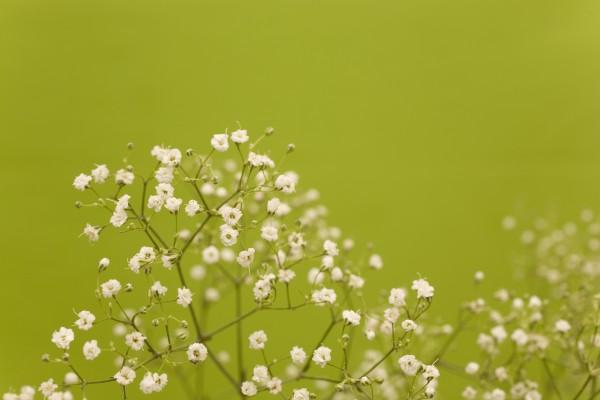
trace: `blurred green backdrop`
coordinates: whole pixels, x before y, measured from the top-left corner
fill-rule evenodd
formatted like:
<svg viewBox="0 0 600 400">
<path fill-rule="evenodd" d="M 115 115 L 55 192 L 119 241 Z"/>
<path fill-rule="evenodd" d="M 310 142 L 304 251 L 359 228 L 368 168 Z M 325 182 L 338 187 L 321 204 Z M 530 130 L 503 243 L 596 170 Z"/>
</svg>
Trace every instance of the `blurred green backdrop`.
<svg viewBox="0 0 600 400">
<path fill-rule="evenodd" d="M 0 362 L 0 389 L 48 378 L 48 368 L 38 363 L 39 355 L 50 348 L 49 335 L 63 320 L 72 320 L 71 308 L 92 301 L 93 267 L 99 253 L 77 237 L 84 219 L 72 206 L 77 197 L 70 185 L 74 176 L 97 162 L 115 163 L 129 140 L 144 152 L 153 144 L 163 142 L 182 147 L 207 145 L 210 135 L 240 122 L 253 134 L 272 124 L 277 129 L 276 144 L 296 143 L 298 149 L 290 165 L 301 173 L 303 185 L 318 187 L 331 210 L 331 218 L 359 241 L 373 241 L 387 262 L 380 282 L 404 284 L 419 273 L 431 279 L 437 288 L 434 313 L 451 313 L 468 292 L 473 271 L 486 268 L 489 287 L 510 283 L 509 254 L 515 240 L 500 232 L 499 221 L 505 213 L 524 215 L 555 213 L 573 217 L 580 207 L 598 205 L 600 167 L 600 3 L 594 0 L 577 1 L 519 0 L 485 1 L 384 0 L 306 1 L 291 0 L 221 1 L 94 0 L 0 0 L 0 174 L 4 194 L 0 199 L 2 252 Z"/>
</svg>

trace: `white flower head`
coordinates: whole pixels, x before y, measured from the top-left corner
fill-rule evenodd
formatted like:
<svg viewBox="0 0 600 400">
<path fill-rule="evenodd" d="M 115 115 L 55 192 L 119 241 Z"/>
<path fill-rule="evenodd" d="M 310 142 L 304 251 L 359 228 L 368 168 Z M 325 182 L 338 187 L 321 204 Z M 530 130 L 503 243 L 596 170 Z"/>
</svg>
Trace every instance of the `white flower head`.
<svg viewBox="0 0 600 400">
<path fill-rule="evenodd" d="M 345 310 L 342 312 L 342 316 L 346 324 L 353 326 L 357 326 L 359 325 L 361 320 L 361 316 L 358 312 L 351 310 Z"/>
<path fill-rule="evenodd" d="M 295 346 L 294 346 L 290 352 L 290 356 L 293 363 L 297 365 L 303 365 L 306 361 L 306 357 L 307 357 L 306 353 L 301 347 Z"/>
<path fill-rule="evenodd" d="M 211 144 L 214 149 L 219 152 L 224 152 L 228 150 L 229 146 L 228 140 L 228 136 L 225 132 L 221 134 L 214 134 L 211 140 Z"/>
<path fill-rule="evenodd" d="M 88 175 L 82 173 L 75 178 L 73 182 L 73 185 L 76 190 L 83 191 L 87 188 L 88 188 L 91 181 L 92 181 L 92 177 Z"/>
<path fill-rule="evenodd" d="M 192 293 L 189 288 L 182 287 L 184 288 L 178 288 L 177 303 L 178 304 L 183 307 L 188 307 L 192 302 Z"/>
<path fill-rule="evenodd" d="M 234 131 L 231 134 L 231 138 L 232 142 L 239 144 L 246 143 L 249 139 L 249 138 L 247 130 L 239 129 Z"/>
<path fill-rule="evenodd" d="M 434 294 L 434 287 L 429 284 L 425 279 L 419 279 L 413 281 L 412 285 L 412 289 L 417 293 L 417 297 L 427 299 L 432 298 Z"/>
<path fill-rule="evenodd" d="M 312 360 L 313 362 L 320 367 L 323 368 L 327 365 L 327 363 L 331 361 L 331 349 L 325 346 L 321 346 L 314 350 Z"/>
<path fill-rule="evenodd" d="M 197 363 L 206 360 L 208 353 L 208 351 L 205 345 L 201 343 L 193 343 L 188 347 L 187 352 L 187 356 L 189 361 L 193 363 Z"/>
<path fill-rule="evenodd" d="M 261 330 L 253 332 L 248 338 L 249 342 L 249 345 L 250 349 L 257 350 L 261 350 L 265 348 L 265 345 L 268 339 L 266 333 L 262 330 Z"/>
<path fill-rule="evenodd" d="M 91 329 L 96 318 L 95 315 L 85 309 L 77 314 L 79 318 L 75 321 L 75 325 L 81 330 L 82 330 L 86 331 Z"/>
<path fill-rule="evenodd" d="M 98 343 L 96 340 L 91 340 L 86 342 L 85 342 L 83 346 L 83 354 L 85 359 L 89 361 L 96 359 L 100 354 L 101 353 L 101 349 L 99 348 Z"/>
<path fill-rule="evenodd" d="M 61 326 L 58 330 L 53 332 L 51 341 L 60 349 L 64 350 L 68 350 L 75 337 L 73 330 Z"/>
</svg>

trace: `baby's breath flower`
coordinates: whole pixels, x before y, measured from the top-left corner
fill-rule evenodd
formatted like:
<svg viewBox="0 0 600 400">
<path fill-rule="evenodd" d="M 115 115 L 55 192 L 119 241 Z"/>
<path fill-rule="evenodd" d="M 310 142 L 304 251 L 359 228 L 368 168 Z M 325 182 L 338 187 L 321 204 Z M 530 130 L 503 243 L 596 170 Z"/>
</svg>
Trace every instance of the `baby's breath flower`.
<svg viewBox="0 0 600 400">
<path fill-rule="evenodd" d="M 208 351 L 205 345 L 201 343 L 193 343 L 188 347 L 187 352 L 187 356 L 189 361 L 193 363 L 197 363 L 206 360 L 208 353 Z"/>
<path fill-rule="evenodd" d="M 359 313 L 352 310 L 344 310 L 342 313 L 343 318 L 346 324 L 354 326 L 358 326 L 360 324 L 361 318 L 360 314 Z"/>
<path fill-rule="evenodd" d="M 248 338 L 249 342 L 249 345 L 250 349 L 257 350 L 261 350 L 265 348 L 265 345 L 267 341 L 267 337 L 266 333 L 262 330 L 261 330 L 253 332 Z"/>
<path fill-rule="evenodd" d="M 321 346 L 316 349 L 315 350 L 313 354 L 312 361 L 317 365 L 322 368 L 326 366 L 329 361 L 330 363 L 331 359 L 331 349 L 325 346 Z"/>
<path fill-rule="evenodd" d="M 89 361 L 96 359 L 100 354 L 101 353 L 101 349 L 99 348 L 98 343 L 96 340 L 91 340 L 86 342 L 85 342 L 83 346 L 83 354 L 85 359 Z"/>
<path fill-rule="evenodd" d="M 214 149 L 219 152 L 224 152 L 228 150 L 229 146 L 228 139 L 228 135 L 224 133 L 220 134 L 214 134 L 211 140 L 211 144 Z"/>
<path fill-rule="evenodd" d="M 52 341 L 59 349 L 68 350 L 75 337 L 73 330 L 61 326 L 58 330 L 53 332 L 52 337 Z"/>
<path fill-rule="evenodd" d="M 75 321 L 75 325 L 81 330 L 86 331 L 91 329 L 96 318 L 92 313 L 86 310 L 83 310 L 77 314 L 79 318 Z"/>
<path fill-rule="evenodd" d="M 192 302 L 192 293 L 190 289 L 183 287 L 185 288 L 178 288 L 177 303 L 178 304 L 183 307 L 188 307 Z"/>
<path fill-rule="evenodd" d="M 411 288 L 417 293 L 417 297 L 419 298 L 423 298 L 428 299 L 434 296 L 434 288 L 424 279 L 417 279 L 419 280 L 414 280 Z"/>
</svg>

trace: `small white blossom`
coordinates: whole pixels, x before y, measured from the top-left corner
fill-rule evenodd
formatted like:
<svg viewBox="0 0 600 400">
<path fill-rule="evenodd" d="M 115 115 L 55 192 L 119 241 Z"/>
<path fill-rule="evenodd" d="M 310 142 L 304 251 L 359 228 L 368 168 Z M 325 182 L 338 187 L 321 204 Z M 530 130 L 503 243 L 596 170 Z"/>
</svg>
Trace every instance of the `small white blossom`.
<svg viewBox="0 0 600 400">
<path fill-rule="evenodd" d="M 85 342 L 83 346 L 83 354 L 85 359 L 89 361 L 96 359 L 100 354 L 101 353 L 101 349 L 99 348 L 98 343 L 96 340 L 91 340 L 86 342 Z"/>
<path fill-rule="evenodd" d="M 146 338 L 142 333 L 135 331 L 125 336 L 125 342 L 128 347 L 135 351 L 139 351 L 143 349 L 145 342 Z"/>
<path fill-rule="evenodd" d="M 92 177 L 93 177 L 95 183 L 104 183 L 107 179 L 109 175 L 109 169 L 103 164 L 99 165 L 97 165 L 91 172 Z"/>
<path fill-rule="evenodd" d="M 299 365 L 303 365 L 306 361 L 306 357 L 307 357 L 306 353 L 302 348 L 295 346 L 294 346 L 290 352 L 290 356 L 292 360 L 293 363 Z"/>
<path fill-rule="evenodd" d="M 406 375 L 411 376 L 415 376 L 418 371 L 421 367 L 421 362 L 413 355 L 404 355 L 399 358 L 398 363 L 402 372 Z"/>
<path fill-rule="evenodd" d="M 87 188 L 89 187 L 89 183 L 92 181 L 92 177 L 88 175 L 84 174 L 80 174 L 74 179 L 73 184 L 73 185 L 76 190 L 83 191 Z"/>
<path fill-rule="evenodd" d="M 229 146 L 228 139 L 228 135 L 224 133 L 222 134 L 214 134 L 211 140 L 211 144 L 214 149 L 219 152 L 224 152 L 228 150 Z"/>
<path fill-rule="evenodd" d="M 233 131 L 231 134 L 231 138 L 232 142 L 240 144 L 247 142 L 249 139 L 248 135 L 247 130 L 238 129 L 238 130 Z"/>
<path fill-rule="evenodd" d="M 76 326 L 81 330 L 82 330 L 86 331 L 91 329 L 96 318 L 95 315 L 85 309 L 77 314 L 79 318 L 75 321 Z"/>
<path fill-rule="evenodd" d="M 418 299 L 419 298 L 423 298 L 428 299 L 434 296 L 434 288 L 424 279 L 417 279 L 419 280 L 414 280 L 412 284 L 412 289 L 416 291 Z"/>
<path fill-rule="evenodd" d="M 188 307 L 192 302 L 192 293 L 190 289 L 183 287 L 185 288 L 178 288 L 177 303 L 183 307 Z"/>
<path fill-rule="evenodd" d="M 205 345 L 201 343 L 193 343 L 188 347 L 187 352 L 187 356 L 189 361 L 193 363 L 197 363 L 203 361 L 205 361 L 208 355 L 208 351 Z"/>
<path fill-rule="evenodd" d="M 249 341 L 249 345 L 250 349 L 257 350 L 263 350 L 268 339 L 266 334 L 264 331 L 260 330 L 255 332 L 254 332 L 250 335 L 248 339 Z"/>
<path fill-rule="evenodd" d="M 357 326 L 360 324 L 361 319 L 361 315 L 357 312 L 350 310 L 345 310 L 342 312 L 342 316 L 344 320 L 348 325 Z"/>
<path fill-rule="evenodd" d="M 51 341 L 60 349 L 64 350 L 68 350 L 75 337 L 73 330 L 61 326 L 58 330 L 53 332 Z"/>
<path fill-rule="evenodd" d="M 326 366 L 329 361 L 330 363 L 331 359 L 331 349 L 325 346 L 320 346 L 314 351 L 313 355 L 312 360 L 314 363 L 322 368 Z"/>
</svg>

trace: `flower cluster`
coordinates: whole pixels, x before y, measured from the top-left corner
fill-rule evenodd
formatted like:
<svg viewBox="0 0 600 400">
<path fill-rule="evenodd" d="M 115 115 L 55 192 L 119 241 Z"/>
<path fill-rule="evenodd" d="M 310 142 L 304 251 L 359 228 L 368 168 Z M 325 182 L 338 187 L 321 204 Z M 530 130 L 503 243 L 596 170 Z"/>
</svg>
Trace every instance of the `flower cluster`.
<svg viewBox="0 0 600 400">
<path fill-rule="evenodd" d="M 166 391 L 178 380 L 190 399 L 210 397 L 229 398 L 263 395 L 302 400 L 316 397 L 341 399 L 404 398 L 434 398 L 440 374 L 435 359 L 420 357 L 410 343 L 422 332 L 421 321 L 432 303 L 435 288 L 425 279 L 415 279 L 410 288 L 390 287 L 373 302 L 365 300 L 365 285 L 370 274 L 383 269 L 383 258 L 372 250 L 356 251 L 354 241 L 326 222 L 327 211 L 315 189 L 302 191 L 298 174 L 282 168 L 295 146 L 289 145 L 276 164 L 269 152 L 259 152 L 259 145 L 274 132 L 270 127 L 252 143 L 246 130 L 215 134 L 204 152 L 155 145 L 150 153 L 155 167 L 145 176 L 140 168 L 127 164 L 114 170 L 103 164 L 75 177 L 73 187 L 87 197 L 76 203 L 80 209 L 95 208 L 105 213 L 105 217 L 86 224 L 81 235 L 93 243 L 126 233 L 136 236 L 126 259 L 107 254 L 97 264 L 96 306 L 77 311 L 73 321 L 67 321 L 50 336 L 55 349 L 42 359 L 65 366 L 64 378 L 50 379 L 36 386 L 6 393 L 3 400 L 43 398 L 69 400 L 78 392 L 87 399 L 89 388 L 101 384 L 117 386 L 125 399 L 132 390 L 145 394 Z M 277 322 L 301 311 L 315 322 L 301 335 L 282 335 Z M 95 376 L 84 375 L 85 364 L 109 357 L 113 361 L 111 370 L 93 369 Z M 245 327 L 258 315 L 278 313 L 278 318 L 262 323 L 261 329 L 249 331 Z M 201 377 L 208 369 L 223 376 L 228 392 Z M 272 341 L 283 342 L 290 337 L 294 338 L 284 354 L 273 357 Z M 209 320 L 209 311 L 215 309 L 219 315 L 233 315 L 227 322 Z M 219 338 L 231 334 L 236 340 L 224 349 Z M 198 369 L 196 374 L 177 373 L 185 369 Z M 192 379 L 204 383 L 190 385 Z"/>
<path fill-rule="evenodd" d="M 524 292 L 500 288 L 489 299 L 479 298 L 465 304 L 455 331 L 476 331 L 475 345 L 481 356 L 461 366 L 451 363 L 440 353 L 440 367 L 450 367 L 470 381 L 462 393 L 464 399 L 500 400 L 509 399 L 538 400 L 544 398 L 592 399 L 599 395 L 600 355 L 600 223 L 591 210 L 584 210 L 579 221 L 559 225 L 545 219 L 536 220 L 533 227 L 520 230 L 520 239 L 525 249 L 525 256 L 519 257 L 518 273 L 532 284 Z M 502 224 L 506 230 L 517 231 L 519 227 L 514 217 L 506 217 Z M 484 277 L 483 271 L 475 274 L 475 284 L 481 284 Z"/>
</svg>

